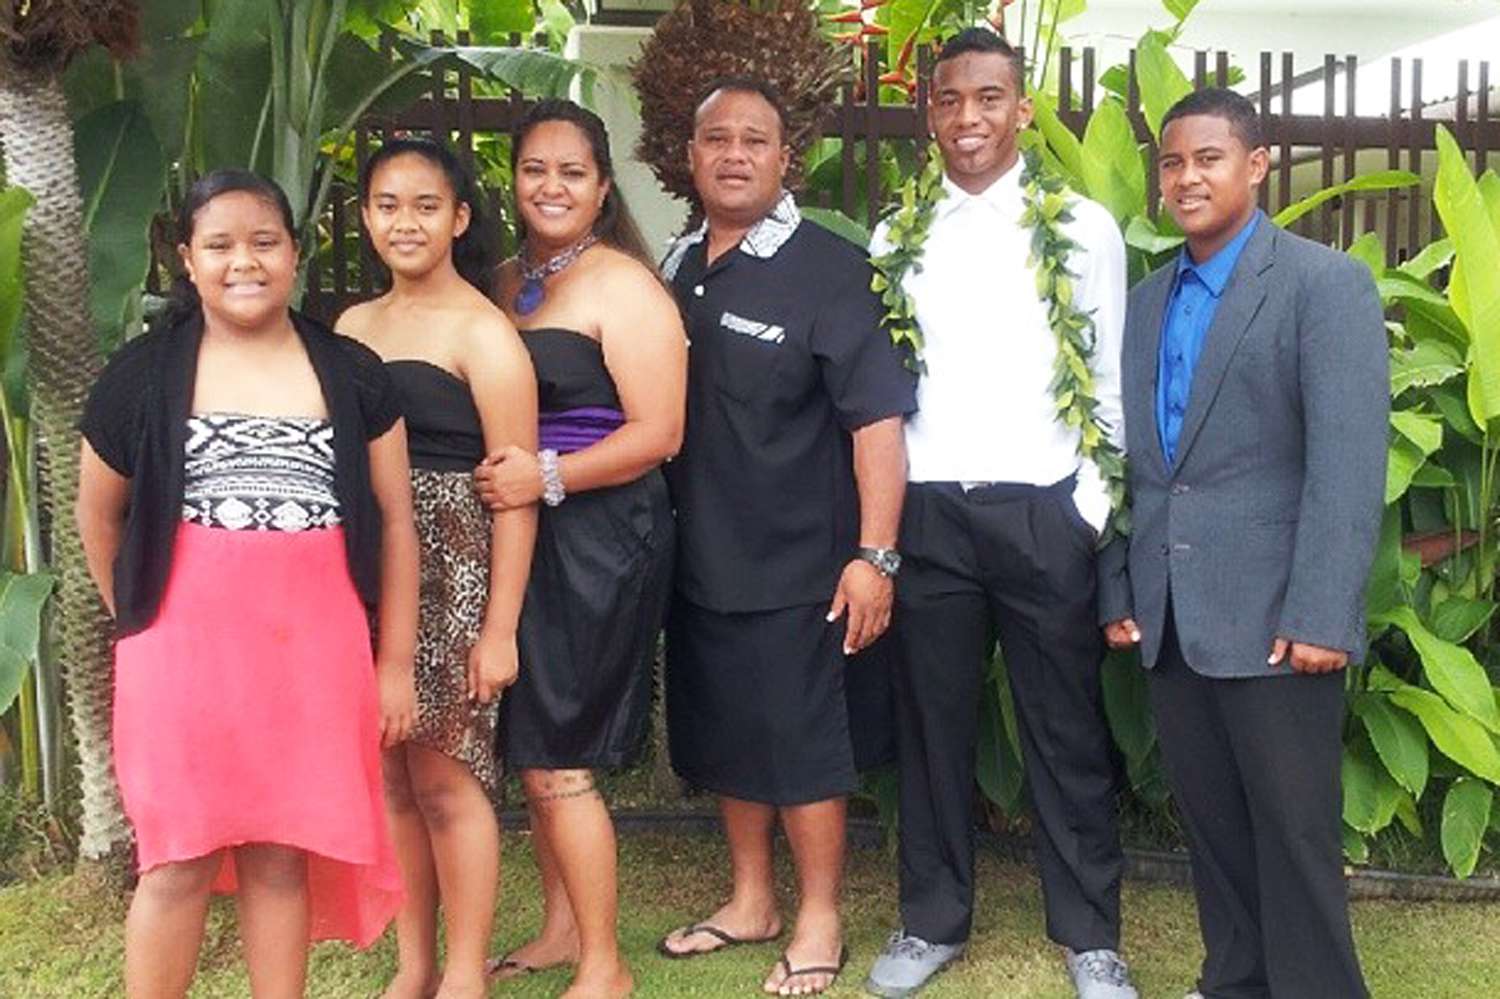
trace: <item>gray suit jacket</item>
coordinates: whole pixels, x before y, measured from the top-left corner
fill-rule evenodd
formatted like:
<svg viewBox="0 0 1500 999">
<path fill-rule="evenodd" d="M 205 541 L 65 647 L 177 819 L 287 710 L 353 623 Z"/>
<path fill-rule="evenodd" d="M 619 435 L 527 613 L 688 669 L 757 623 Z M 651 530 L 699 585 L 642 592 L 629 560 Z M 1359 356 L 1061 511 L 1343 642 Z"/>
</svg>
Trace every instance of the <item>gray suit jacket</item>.
<svg viewBox="0 0 1500 999">
<path fill-rule="evenodd" d="M 1175 276 L 1175 262 L 1149 276 L 1130 293 L 1123 347 L 1122 381 L 1133 514 L 1132 535 L 1100 558 L 1100 617 L 1104 622 L 1132 615 L 1141 628 L 1143 664 L 1154 667 L 1160 652 L 1169 593 L 1181 649 L 1194 671 L 1213 677 L 1252 677 L 1291 672 L 1265 663 L 1275 636 L 1347 650 L 1357 662 L 1365 647 L 1363 590 L 1374 553 L 1383 509 L 1389 412 L 1388 352 L 1381 306 L 1368 269 L 1349 257 L 1284 231 L 1262 218 L 1242 253 L 1219 303 L 1192 381 L 1174 467 L 1168 469 L 1159 440 L 1156 406 L 1158 358 L 1164 314 Z"/>
</svg>

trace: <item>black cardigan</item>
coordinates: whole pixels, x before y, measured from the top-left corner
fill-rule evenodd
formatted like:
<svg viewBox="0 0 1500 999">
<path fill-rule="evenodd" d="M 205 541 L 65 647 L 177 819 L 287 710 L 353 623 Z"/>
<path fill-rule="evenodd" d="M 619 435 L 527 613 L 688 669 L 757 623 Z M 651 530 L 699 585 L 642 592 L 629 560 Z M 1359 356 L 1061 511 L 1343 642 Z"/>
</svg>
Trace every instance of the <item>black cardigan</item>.
<svg viewBox="0 0 1500 999">
<path fill-rule="evenodd" d="M 143 631 L 155 619 L 170 573 L 174 536 L 182 518 L 187 430 L 203 327 L 199 316 L 170 329 L 148 333 L 126 344 L 113 357 L 91 391 L 79 429 L 102 461 L 131 481 L 124 536 L 113 569 L 117 636 Z M 373 609 L 379 598 L 381 515 L 369 482 L 368 442 L 386 433 L 401 416 L 395 390 L 379 357 L 364 346 L 294 312 L 291 316 L 320 384 L 332 422 L 335 465 L 334 493 L 338 499 L 351 577 L 363 602 Z"/>
</svg>

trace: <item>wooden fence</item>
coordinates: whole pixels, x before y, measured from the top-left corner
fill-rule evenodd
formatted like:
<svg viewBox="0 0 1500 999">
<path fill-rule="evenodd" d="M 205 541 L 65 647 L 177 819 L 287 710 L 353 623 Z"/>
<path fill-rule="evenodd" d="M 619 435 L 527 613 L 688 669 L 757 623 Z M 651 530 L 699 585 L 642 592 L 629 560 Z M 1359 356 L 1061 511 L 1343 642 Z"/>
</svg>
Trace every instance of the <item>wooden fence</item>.
<svg viewBox="0 0 1500 999">
<path fill-rule="evenodd" d="M 1440 114 L 1478 170 L 1488 166 L 1491 150 L 1500 151 L 1500 117 L 1489 114 L 1490 63 L 1458 62 L 1450 106 L 1432 107 L 1423 100 L 1423 61 L 1391 61 L 1387 113 L 1375 116 L 1357 114 L 1357 59 L 1327 55 L 1320 66 L 1299 73 L 1291 53 L 1264 53 L 1244 73 L 1258 72 L 1258 88 L 1249 96 L 1259 107 L 1274 169 L 1260 191 L 1262 206 L 1273 212 L 1289 205 L 1300 191 L 1333 185 L 1373 169 L 1407 169 L 1419 174 L 1434 161 L 1436 116 Z M 922 49 L 914 102 L 895 106 L 868 102 L 861 94 L 879 94 L 877 49 L 872 45 L 863 60 L 864 80 L 847 80 L 839 102 L 830 109 L 825 135 L 841 138 L 842 180 L 839 192 L 823 192 L 821 200 L 855 218 L 864 204 L 864 222 L 872 224 L 890 191 L 883 191 L 878 158 L 863 152 L 880 144 L 908 144 L 920 157 L 925 147 L 925 108 L 932 53 Z M 355 157 L 361 164 L 378 137 L 398 131 L 447 135 L 472 166 L 474 137 L 485 134 L 513 134 L 527 105 L 517 93 L 502 97 L 475 95 L 471 71 L 436 73 L 429 94 L 395 115 L 363 122 L 355 135 Z M 1344 248 L 1366 231 L 1381 235 L 1391 264 L 1407 259 L 1441 231 L 1430 204 L 1430 186 L 1353 195 L 1328 202 L 1296 223 L 1298 232 Z M 346 185 L 335 185 L 326 218 L 326 235 L 311 271 L 307 305 L 313 313 L 327 317 L 374 293 L 379 268 L 362 233 L 356 193 Z M 1095 50 L 1059 49 L 1059 116 L 1081 138 L 1104 89 Z M 1195 52 L 1192 75 L 1196 86 L 1228 83 L 1232 70 L 1228 52 Z M 1125 106 L 1137 136 L 1154 159 L 1155 146 L 1141 110 L 1133 52 L 1127 64 Z M 1294 91 L 1321 82 L 1322 113 L 1293 113 Z M 504 219 L 509 212 L 505 191 L 486 192 L 492 219 Z M 1159 196 L 1154 170 L 1147 169 L 1148 204 L 1154 216 Z M 1403 83 L 1409 82 L 1409 94 L 1403 102 Z"/>
</svg>

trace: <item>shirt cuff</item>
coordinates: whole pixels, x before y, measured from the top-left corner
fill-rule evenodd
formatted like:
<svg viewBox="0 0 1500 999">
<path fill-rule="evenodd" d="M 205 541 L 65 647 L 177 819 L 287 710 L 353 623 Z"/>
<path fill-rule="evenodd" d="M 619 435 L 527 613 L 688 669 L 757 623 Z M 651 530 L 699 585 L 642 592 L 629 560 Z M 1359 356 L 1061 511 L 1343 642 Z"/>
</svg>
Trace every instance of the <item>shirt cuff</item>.
<svg viewBox="0 0 1500 999">
<path fill-rule="evenodd" d="M 1102 484 L 1095 481 L 1088 481 L 1080 475 L 1080 482 L 1075 486 L 1072 496 L 1076 508 L 1085 521 L 1095 530 L 1096 536 L 1102 535 L 1110 513 L 1110 504 L 1107 492 L 1103 490 Z"/>
</svg>

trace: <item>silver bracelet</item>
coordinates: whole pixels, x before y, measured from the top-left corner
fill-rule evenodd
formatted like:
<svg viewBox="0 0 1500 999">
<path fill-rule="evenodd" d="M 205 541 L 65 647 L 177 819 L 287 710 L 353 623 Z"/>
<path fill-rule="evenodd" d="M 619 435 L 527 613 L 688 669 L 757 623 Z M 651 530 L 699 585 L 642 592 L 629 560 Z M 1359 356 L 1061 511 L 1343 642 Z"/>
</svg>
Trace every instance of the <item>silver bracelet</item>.
<svg viewBox="0 0 1500 999">
<path fill-rule="evenodd" d="M 542 500 L 548 507 L 555 507 L 561 504 L 565 498 L 566 494 L 560 471 L 559 456 L 557 451 L 549 448 L 540 450 L 537 456 L 539 461 L 540 471 L 543 487 Z"/>
</svg>

